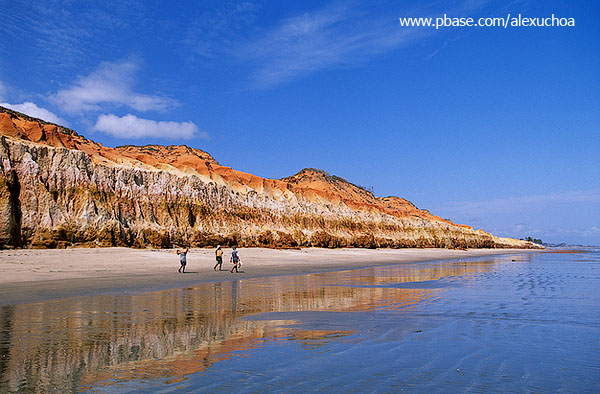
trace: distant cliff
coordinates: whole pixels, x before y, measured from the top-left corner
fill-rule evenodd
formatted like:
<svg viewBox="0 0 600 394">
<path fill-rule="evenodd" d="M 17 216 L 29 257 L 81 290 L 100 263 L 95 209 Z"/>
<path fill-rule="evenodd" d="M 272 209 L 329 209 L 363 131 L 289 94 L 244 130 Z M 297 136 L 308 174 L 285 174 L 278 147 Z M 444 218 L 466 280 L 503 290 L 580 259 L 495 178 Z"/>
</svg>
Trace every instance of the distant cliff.
<svg viewBox="0 0 600 394">
<path fill-rule="evenodd" d="M 305 169 L 294 175 L 280 180 L 262 178 L 222 166 L 206 152 L 184 146 L 126 146 L 109 148 L 80 136 L 72 130 L 0 107 L 0 247 L 128 246 L 133 247 L 169 247 L 173 245 L 190 245 L 195 247 L 225 245 L 282 247 L 308 246 L 331 247 L 441 247 L 452 248 L 505 247 L 536 248 L 531 242 L 502 238 L 439 218 L 399 197 L 375 197 L 371 192 L 321 170 Z"/>
</svg>

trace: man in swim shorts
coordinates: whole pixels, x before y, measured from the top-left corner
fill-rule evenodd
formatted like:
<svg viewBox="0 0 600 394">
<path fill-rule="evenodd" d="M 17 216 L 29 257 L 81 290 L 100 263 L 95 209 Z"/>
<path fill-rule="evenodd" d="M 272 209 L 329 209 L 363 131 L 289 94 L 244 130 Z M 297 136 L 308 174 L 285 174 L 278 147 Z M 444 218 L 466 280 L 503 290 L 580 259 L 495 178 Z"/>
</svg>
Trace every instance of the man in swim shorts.
<svg viewBox="0 0 600 394">
<path fill-rule="evenodd" d="M 177 253 L 180 257 L 180 266 L 178 270 L 179 273 L 185 273 L 185 268 L 187 263 L 186 258 L 187 254 L 189 250 L 189 247 L 188 247 L 183 251 L 177 250 Z"/>
</svg>

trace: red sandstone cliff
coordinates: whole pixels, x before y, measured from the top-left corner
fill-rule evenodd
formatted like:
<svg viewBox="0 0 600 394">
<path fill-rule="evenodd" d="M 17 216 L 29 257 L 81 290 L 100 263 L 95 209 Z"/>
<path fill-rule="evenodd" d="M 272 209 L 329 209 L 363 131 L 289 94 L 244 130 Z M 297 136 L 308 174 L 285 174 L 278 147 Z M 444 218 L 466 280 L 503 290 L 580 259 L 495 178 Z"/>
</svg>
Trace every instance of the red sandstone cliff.
<svg viewBox="0 0 600 394">
<path fill-rule="evenodd" d="M 109 148 L 87 139 L 71 130 L 0 107 L 0 247 L 63 247 L 73 245 L 101 246 L 168 247 L 174 244 L 205 246 L 217 244 L 250 246 L 401 247 L 535 247 L 532 243 L 502 238 L 439 218 L 399 197 L 376 197 L 370 192 L 321 170 L 305 169 L 294 175 L 280 180 L 263 178 L 222 166 L 206 152 L 184 146 L 128 146 Z"/>
</svg>

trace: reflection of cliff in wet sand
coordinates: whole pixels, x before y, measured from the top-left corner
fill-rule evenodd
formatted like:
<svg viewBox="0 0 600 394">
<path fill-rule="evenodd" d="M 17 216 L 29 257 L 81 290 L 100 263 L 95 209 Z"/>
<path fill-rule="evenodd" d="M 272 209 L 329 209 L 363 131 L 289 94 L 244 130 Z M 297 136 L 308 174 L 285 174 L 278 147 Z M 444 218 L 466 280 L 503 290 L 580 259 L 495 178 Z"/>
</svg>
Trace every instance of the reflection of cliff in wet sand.
<svg viewBox="0 0 600 394">
<path fill-rule="evenodd" d="M 100 296 L 62 300 L 43 303 L 3 307 L 0 318 L 6 336 L 0 344 L 3 366 L 0 386 L 15 390 L 21 386 L 34 391 L 46 391 L 50 386 L 61 392 L 76 392 L 80 386 L 115 379 L 120 380 L 152 378 L 178 379 L 187 374 L 202 370 L 221 360 L 231 357 L 232 352 L 239 352 L 281 336 L 310 343 L 336 336 L 349 334 L 354 327 L 343 327 L 333 330 L 312 330 L 304 328 L 294 332 L 281 328 L 281 321 L 240 318 L 270 312 L 329 311 L 346 312 L 371 310 L 375 308 L 405 308 L 425 300 L 435 294 L 436 289 L 410 289 L 362 286 L 382 282 L 376 277 L 383 277 L 386 284 L 433 280 L 450 276 L 461 276 L 492 270 L 492 264 L 452 265 L 432 265 L 424 266 L 384 267 L 333 273 L 269 278 L 209 284 L 194 288 L 166 291 L 142 295 Z"/>
<path fill-rule="evenodd" d="M 376 197 L 369 191 L 321 170 L 305 169 L 294 175 L 283 179 L 266 179 L 222 166 L 206 152 L 184 146 L 129 146 L 109 148 L 87 139 L 71 130 L 0 107 L 0 247 L 37 247 L 98 246 L 169 247 L 176 243 L 197 247 L 223 245 L 282 247 L 310 246 L 325 247 L 428 247 L 461 248 L 467 247 L 534 248 L 531 242 L 495 237 L 488 233 L 435 216 L 400 197 Z"/>
</svg>

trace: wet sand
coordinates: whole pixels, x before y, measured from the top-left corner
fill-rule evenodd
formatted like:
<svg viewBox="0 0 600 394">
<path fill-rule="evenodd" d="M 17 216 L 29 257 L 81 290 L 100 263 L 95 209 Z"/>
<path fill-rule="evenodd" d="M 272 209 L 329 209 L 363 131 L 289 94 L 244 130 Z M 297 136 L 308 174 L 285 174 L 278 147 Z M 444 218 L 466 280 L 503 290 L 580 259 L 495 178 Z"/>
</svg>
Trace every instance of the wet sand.
<svg viewBox="0 0 600 394">
<path fill-rule="evenodd" d="M 321 272 L 403 263 L 445 259 L 456 259 L 482 256 L 528 252 L 520 249 L 479 249 L 463 250 L 429 249 L 372 250 L 364 249 L 331 249 L 309 248 L 298 250 L 280 250 L 257 248 L 239 250 L 243 265 L 242 272 L 233 275 L 228 271 L 232 266 L 229 260 L 231 249 L 224 249 L 223 271 L 212 271 L 215 263 L 214 249 L 193 249 L 188 253 L 187 274 L 178 274 L 179 260 L 174 250 L 142 250 L 123 248 L 88 248 L 60 250 L 0 250 L 0 305 L 19 304 L 73 296 L 113 293 L 141 292 L 185 287 L 200 283 L 225 281 L 272 276 Z"/>
<path fill-rule="evenodd" d="M 147 293 L 83 296 L 26 304 L 0 307 L 0 392 L 123 393 L 234 392 L 469 392 L 502 393 L 531 392 L 588 392 L 599 385 L 600 325 L 599 250 L 583 253 L 533 253 L 397 264 L 322 273 L 254 278 L 230 275 L 244 280 L 222 281 Z"/>
</svg>

